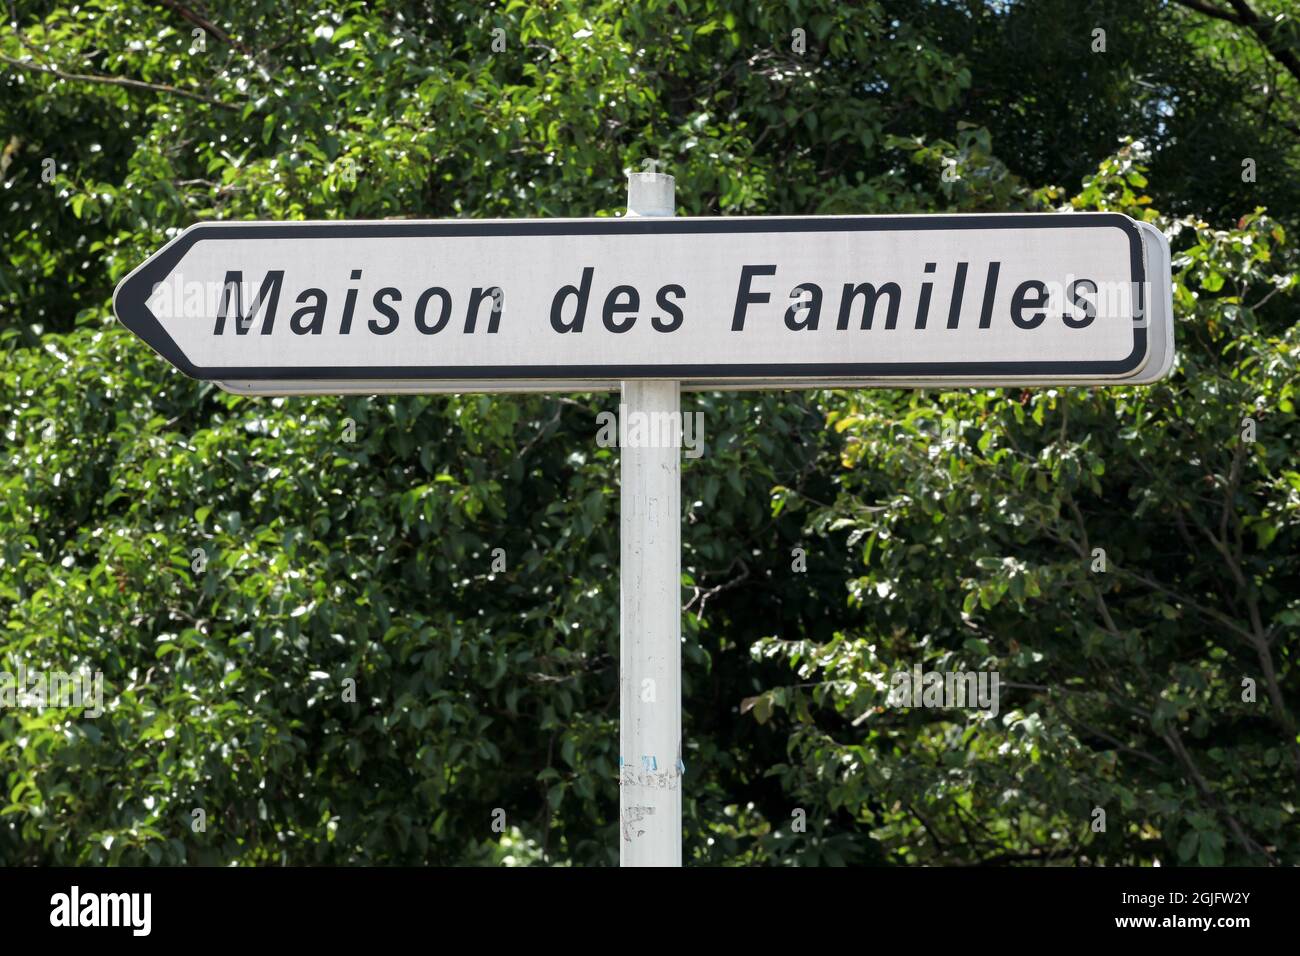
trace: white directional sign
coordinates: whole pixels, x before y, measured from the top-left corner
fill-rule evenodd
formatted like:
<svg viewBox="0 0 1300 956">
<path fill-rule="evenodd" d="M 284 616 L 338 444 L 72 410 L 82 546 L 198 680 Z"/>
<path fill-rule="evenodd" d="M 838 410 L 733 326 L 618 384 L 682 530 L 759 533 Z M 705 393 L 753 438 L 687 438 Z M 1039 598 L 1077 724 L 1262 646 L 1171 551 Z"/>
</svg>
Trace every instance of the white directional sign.
<svg viewBox="0 0 1300 956">
<path fill-rule="evenodd" d="M 253 392 L 555 390 L 611 387 L 631 379 L 673 379 L 688 387 L 1062 383 L 1147 383 L 1167 373 L 1173 359 L 1168 245 L 1158 231 L 1117 213 L 1080 214 L 255 223 L 199 224 L 185 231 L 119 283 L 113 302 L 118 318 L 185 374 Z"/>
</svg>

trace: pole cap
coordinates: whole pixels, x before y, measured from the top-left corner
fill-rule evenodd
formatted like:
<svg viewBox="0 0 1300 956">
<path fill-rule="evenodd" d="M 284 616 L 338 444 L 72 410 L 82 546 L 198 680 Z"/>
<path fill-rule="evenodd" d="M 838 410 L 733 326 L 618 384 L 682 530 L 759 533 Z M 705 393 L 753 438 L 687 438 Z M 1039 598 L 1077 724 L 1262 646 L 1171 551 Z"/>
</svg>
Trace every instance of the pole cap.
<svg viewBox="0 0 1300 956">
<path fill-rule="evenodd" d="M 627 217 L 670 217 L 675 215 L 675 178 L 669 174 L 653 172 L 629 172 L 628 177 Z"/>
</svg>

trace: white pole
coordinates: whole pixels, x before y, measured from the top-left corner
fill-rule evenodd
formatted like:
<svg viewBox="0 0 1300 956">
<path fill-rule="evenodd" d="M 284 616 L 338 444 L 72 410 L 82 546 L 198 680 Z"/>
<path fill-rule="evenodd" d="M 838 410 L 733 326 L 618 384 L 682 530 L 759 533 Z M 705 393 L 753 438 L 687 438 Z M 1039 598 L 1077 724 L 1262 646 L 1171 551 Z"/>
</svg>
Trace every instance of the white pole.
<svg viewBox="0 0 1300 956">
<path fill-rule="evenodd" d="M 681 818 L 683 766 L 681 749 L 680 464 L 678 447 L 621 447 L 621 499 L 620 780 L 620 866 L 682 866 Z M 629 431 L 636 415 L 651 425 L 639 433 L 661 436 L 663 415 L 671 415 L 679 424 L 679 381 L 622 381 L 620 424 Z M 631 173 L 628 188 L 628 217 L 675 215 L 675 179 L 660 173 Z"/>
</svg>

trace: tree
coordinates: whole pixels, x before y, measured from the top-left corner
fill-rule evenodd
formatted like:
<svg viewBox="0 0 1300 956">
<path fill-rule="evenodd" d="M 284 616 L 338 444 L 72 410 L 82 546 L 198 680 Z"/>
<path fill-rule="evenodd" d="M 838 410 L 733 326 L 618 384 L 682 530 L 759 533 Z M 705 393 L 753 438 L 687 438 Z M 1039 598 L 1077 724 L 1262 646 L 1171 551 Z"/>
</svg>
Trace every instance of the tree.
<svg viewBox="0 0 1300 956">
<path fill-rule="evenodd" d="M 1190 13 L 1166 4 L 1104 6 L 1117 56 L 1083 55 L 1090 34 L 1046 29 L 1070 4 L 644 2 L 321 4 L 98 0 L 68 6 L 17 0 L 0 34 L 3 204 L 0 208 L 0 402 L 7 440 L 0 480 L 0 672 L 102 670 L 109 712 L 89 721 L 78 708 L 0 709 L 0 860 L 14 863 L 613 862 L 617 843 L 615 451 L 595 445 L 596 416 L 614 396 L 244 400 L 183 378 L 111 320 L 113 284 L 178 230 L 201 220 L 612 215 L 622 208 L 625 172 L 653 158 L 675 173 L 684 214 L 819 213 L 1047 209 L 1130 134 L 1152 141 L 1150 196 L 1178 215 L 1252 217 L 1234 230 L 1181 226 L 1185 254 L 1195 258 L 1186 333 L 1237 346 L 1234 303 L 1216 303 L 1275 274 L 1279 294 L 1252 310 L 1279 341 L 1293 245 L 1254 206 L 1289 226 L 1296 178 L 1271 172 L 1253 183 L 1196 171 L 1198 109 L 1217 118 L 1212 133 L 1276 171 L 1295 161 L 1294 142 L 1272 125 L 1208 112 L 1243 89 L 1267 119 L 1280 109 L 1259 86 L 1263 58 L 1233 74 L 1215 64 L 1224 36 L 1190 32 Z M 707 453 L 684 468 L 683 591 L 687 858 L 706 863 L 813 864 L 901 860 L 902 816 L 869 833 L 859 791 L 812 785 L 804 742 L 792 755 L 778 689 L 790 672 L 779 656 L 750 659 L 756 641 L 778 635 L 828 647 L 881 625 L 872 605 L 844 606 L 844 582 L 862 579 L 861 552 L 832 511 L 805 527 L 813 506 L 873 496 L 839 461 L 858 452 L 854 415 L 919 417 L 922 399 L 888 392 L 831 396 L 802 393 L 691 396 L 686 409 L 704 411 Z M 1282 460 L 1292 446 L 1280 405 L 1260 427 L 1274 484 L 1265 493 L 1256 457 L 1237 479 L 1278 528 L 1269 562 L 1293 535 Z M 1088 94 L 1085 123 L 1004 64 L 1024 26 L 1049 38 L 1041 53 Z M 1097 752 L 1064 742 L 1059 773 L 1024 800 L 1043 821 L 1063 813 L 1061 775 L 1115 782 Z M 1283 355 L 1158 393 L 1204 411 L 1212 388 L 1268 386 L 1289 368 Z M 997 806 L 980 806 L 981 824 L 1004 836 L 986 855 L 1014 860 L 1026 845 Z M 1147 95 L 1131 74 L 1147 43 L 1158 38 L 1163 93 Z M 1240 622 L 1236 608 L 1193 576 L 1191 598 Z M 1070 399 L 1072 420 L 1144 399 Z M 1169 654 L 1189 655 L 1187 617 L 1168 623 Z M 1009 430 L 1020 396 L 981 398 Z M 1174 123 L 1154 108 L 1176 93 L 1197 105 Z M 1267 841 L 1281 824 L 1235 814 L 1253 839 Z M 1004 531 L 996 498 L 984 496 L 974 519 Z M 1170 769 L 1176 799 L 1196 803 L 1194 778 Z M 1182 430 L 1162 454 L 1209 454 Z M 1260 613 L 1288 627 L 1278 597 L 1260 590 Z M 1120 485 L 1098 504 L 1077 490 L 1080 506 L 1115 515 Z M 1135 193 L 1147 187 L 1131 156 L 1117 161 Z M 1289 671 L 1284 638 L 1271 636 L 1281 688 Z M 929 565 L 932 603 L 957 586 Z M 1234 782 L 1273 785 L 1254 762 Z M 1245 238 L 1273 258 L 1246 266 Z M 807 809 L 807 832 L 789 831 L 794 809 Z M 808 572 L 791 572 L 794 547 L 805 548 Z M 1077 598 L 1063 599 L 1053 621 L 1073 615 Z M 915 607 L 914 631 L 939 610 Z M 1224 833 L 1221 814 L 1195 829 Z"/>
</svg>

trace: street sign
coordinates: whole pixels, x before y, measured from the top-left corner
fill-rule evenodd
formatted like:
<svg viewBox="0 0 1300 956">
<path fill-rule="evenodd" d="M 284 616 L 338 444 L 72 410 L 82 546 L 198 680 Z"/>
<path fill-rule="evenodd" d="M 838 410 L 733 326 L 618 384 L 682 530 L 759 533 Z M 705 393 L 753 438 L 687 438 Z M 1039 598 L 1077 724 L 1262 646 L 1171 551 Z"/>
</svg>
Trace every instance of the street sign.
<svg viewBox="0 0 1300 956">
<path fill-rule="evenodd" d="M 1084 384 L 1147 384 L 1167 375 L 1174 362 L 1170 251 L 1158 229 L 1114 213 L 829 217 L 677 218 L 673 176 L 632 173 L 626 219 L 220 223 L 193 225 L 121 281 L 114 294 L 114 312 L 124 324 L 184 373 L 248 395 L 622 390 L 623 407 L 632 416 L 679 416 L 682 389 Z M 681 735 L 680 455 L 669 443 L 620 444 L 620 862 L 626 866 L 680 866 L 684 757 Z"/>
<path fill-rule="evenodd" d="M 192 226 L 125 278 L 114 293 L 114 310 L 122 322 L 182 372 L 239 391 L 265 394 L 420 391 L 552 391 L 615 388 L 628 379 L 676 379 L 686 388 L 728 388 L 1147 383 L 1167 374 L 1174 357 L 1168 244 L 1157 230 L 1118 213 L 1067 214 L 253 223 L 211 223 Z"/>
</svg>

